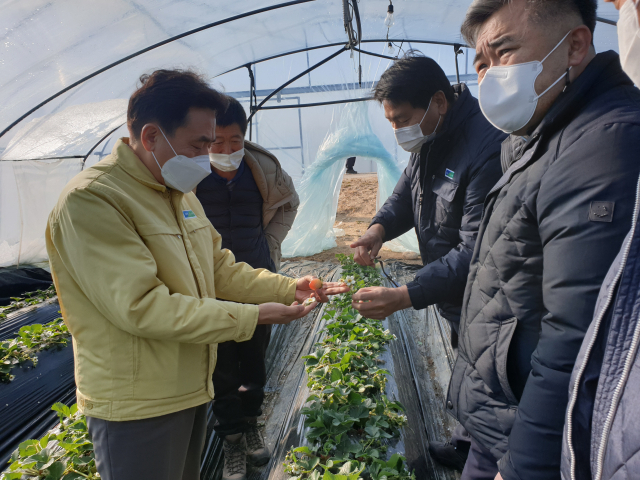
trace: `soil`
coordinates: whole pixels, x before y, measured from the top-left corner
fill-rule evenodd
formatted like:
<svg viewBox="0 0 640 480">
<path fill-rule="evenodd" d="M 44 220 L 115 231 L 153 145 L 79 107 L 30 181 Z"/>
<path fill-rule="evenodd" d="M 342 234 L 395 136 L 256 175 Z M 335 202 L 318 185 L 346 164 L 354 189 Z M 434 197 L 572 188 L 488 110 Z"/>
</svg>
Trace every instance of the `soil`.
<svg viewBox="0 0 640 480">
<path fill-rule="evenodd" d="M 377 174 L 373 173 L 345 175 L 341 188 L 334 228 L 343 229 L 346 235 L 336 238 L 337 247 L 330 249 L 309 257 L 295 257 L 287 260 L 311 260 L 321 262 L 331 261 L 329 262 L 339 263 L 334 256 L 339 253 L 346 254 L 355 253 L 349 245 L 365 233 L 376 211 L 376 202 L 378 186 Z M 419 255 L 412 252 L 402 253 L 394 252 L 384 247 L 380 251 L 381 260 L 400 260 L 406 263 L 422 265 Z"/>
</svg>

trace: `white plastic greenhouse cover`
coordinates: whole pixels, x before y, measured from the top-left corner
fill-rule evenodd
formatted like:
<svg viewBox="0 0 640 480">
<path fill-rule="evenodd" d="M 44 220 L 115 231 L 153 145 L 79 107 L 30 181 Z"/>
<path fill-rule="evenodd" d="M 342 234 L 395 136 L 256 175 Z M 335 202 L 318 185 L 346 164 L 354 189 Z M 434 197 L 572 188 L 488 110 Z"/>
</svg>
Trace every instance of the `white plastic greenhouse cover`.
<svg viewBox="0 0 640 480">
<path fill-rule="evenodd" d="M 64 184 L 76 173 L 108 154 L 114 138 L 103 139 L 124 123 L 127 101 L 141 74 L 160 68 L 191 68 L 212 78 L 214 84 L 240 99 L 248 107 L 249 77 L 245 65 L 252 65 L 258 91 L 271 91 L 348 43 L 342 19 L 342 0 L 243 1 L 161 0 L 13 0 L 0 2 L 0 133 L 13 125 L 0 139 L 0 266 L 46 260 L 43 237 L 46 218 Z M 452 43 L 463 43 L 458 30 L 471 0 L 394 0 L 396 23 L 388 32 L 382 23 L 390 0 L 360 0 L 358 4 L 362 23 L 362 50 L 387 54 L 385 36 L 395 40 L 394 47 L 419 49 L 438 61 L 452 80 L 456 77 Z M 258 113 L 252 126 L 254 139 L 273 151 L 298 181 L 309 164 L 313 162 L 345 106 L 339 105 L 285 110 L 266 110 Z M 295 82 L 266 105 L 289 105 L 352 99 L 369 96 L 370 88 L 389 64 L 388 60 L 363 55 L 352 59 L 345 53 Z M 373 132 L 399 167 L 409 158 L 397 146 L 379 108 L 368 109 Z M 599 21 L 594 42 L 598 51 L 617 49 L 616 27 Z M 460 75 L 475 93 L 470 54 L 460 58 Z M 600 1 L 599 17 L 615 22 L 618 16 L 613 6 Z M 175 40 L 170 39 L 212 24 L 216 25 Z M 356 67 L 359 60 L 363 68 L 361 89 Z M 123 128 L 113 135 L 126 135 Z"/>
</svg>

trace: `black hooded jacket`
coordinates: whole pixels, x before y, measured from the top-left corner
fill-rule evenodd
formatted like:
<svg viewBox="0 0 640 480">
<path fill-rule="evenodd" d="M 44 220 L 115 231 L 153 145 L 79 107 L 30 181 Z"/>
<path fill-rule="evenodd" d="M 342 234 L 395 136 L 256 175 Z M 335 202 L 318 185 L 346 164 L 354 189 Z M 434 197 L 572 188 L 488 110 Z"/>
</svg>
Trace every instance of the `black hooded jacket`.
<svg viewBox="0 0 640 480">
<path fill-rule="evenodd" d="M 413 154 L 393 193 L 374 217 L 372 224 L 381 224 L 385 230 L 385 241 L 391 240 L 415 227 L 424 267 L 418 271 L 415 280 L 408 284 L 409 293 L 414 309 L 422 309 L 437 303 L 441 312 L 457 329 L 464 290 L 481 217 L 484 198 L 501 176 L 500 157 L 500 144 L 506 135 L 492 126 L 482 114 L 478 102 L 463 84 L 455 87 L 458 97 L 445 117 L 443 127 L 434 140 L 425 144 L 419 154 Z"/>
</svg>

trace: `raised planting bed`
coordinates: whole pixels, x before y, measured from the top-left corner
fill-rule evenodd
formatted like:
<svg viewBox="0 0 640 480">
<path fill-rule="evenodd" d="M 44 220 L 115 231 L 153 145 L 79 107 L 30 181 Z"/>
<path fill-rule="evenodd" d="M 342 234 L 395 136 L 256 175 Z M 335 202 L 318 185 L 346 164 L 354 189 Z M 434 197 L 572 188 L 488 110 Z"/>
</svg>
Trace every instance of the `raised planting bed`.
<svg viewBox="0 0 640 480">
<path fill-rule="evenodd" d="M 452 351 L 448 341 L 448 324 L 431 308 L 420 311 L 410 309 L 396 313 L 380 324 L 374 325 L 384 336 L 395 335 L 398 340 L 380 340 L 380 350 L 372 348 L 379 375 L 373 385 L 380 385 L 381 376 L 386 380 L 384 391 L 378 387 L 377 396 L 385 395 L 388 402 L 401 402 L 406 412 L 393 411 L 398 420 L 397 429 L 403 421 L 400 416 L 407 415 L 406 426 L 396 431 L 383 425 L 376 427 L 392 436 L 380 435 L 379 460 L 385 460 L 385 468 L 398 471 L 401 466 L 406 473 L 414 471 L 416 479 L 456 480 L 457 472 L 435 465 L 428 454 L 428 440 L 448 440 L 455 423 L 445 412 L 444 399 L 451 371 Z M 272 458 L 265 467 L 248 467 L 248 480 L 289 480 L 292 475 L 284 470 L 291 463 L 287 459 L 297 447 L 309 447 L 308 461 L 315 455 L 325 465 L 332 458 L 325 453 L 314 455 L 317 439 L 307 440 L 305 434 L 317 427 L 305 426 L 307 417 L 302 413 L 316 401 L 306 402 L 310 396 L 319 394 L 309 386 L 305 356 L 313 356 L 337 327 L 325 328 L 339 316 L 336 305 L 323 305 L 315 309 L 306 317 L 289 325 L 274 327 L 266 361 L 268 375 L 265 402 L 261 419 L 267 443 L 272 452 Z M 281 273 L 296 277 L 313 274 L 328 281 L 336 281 L 347 274 L 336 264 L 305 261 L 284 263 Z M 210 413 L 207 441 L 202 461 L 201 478 L 207 480 L 220 479 L 223 462 L 220 439 L 213 434 L 212 425 L 215 420 Z M 67 347 L 61 351 L 49 350 L 41 353 L 38 368 L 26 370 L 25 375 L 38 375 L 51 363 L 42 356 L 69 353 L 68 364 L 71 385 L 73 378 L 71 348 Z M 387 268 L 397 283 L 406 284 L 414 278 L 416 268 L 395 262 Z M 11 388 L 21 382 L 22 369 L 18 367 L 15 381 L 0 386 L 0 396 L 3 386 Z M 364 437 L 361 431 L 345 434 L 352 444 Z M 48 378 L 58 381 L 58 373 L 47 373 L 33 385 Z M 24 403 L 33 407 L 37 406 L 37 401 L 23 395 Z M 315 466 L 321 480 L 327 472 L 324 467 Z M 364 457 L 355 457 L 356 453 L 350 451 L 349 456 L 361 464 Z M 50 414 L 57 415 L 48 410 L 52 402 L 39 405 Z M 23 438 L 40 439 L 46 431 Z M 350 478 L 338 476 L 330 466 L 327 471 L 335 478 Z M 46 475 L 36 475 L 28 478 L 45 480 Z M 304 451 L 295 452 L 298 459 L 303 460 Z M 365 403 L 368 396 L 358 392 Z M 84 450 L 82 456 L 90 456 L 89 450 Z M 349 466 L 353 477 L 355 463 Z M 18 403 L 14 403 L 13 412 L 19 409 Z M 400 457 L 407 460 L 400 465 Z M 344 467 L 346 461 L 336 467 Z M 3 404 L 0 397 L 0 412 Z M 375 453 L 370 461 L 374 463 Z"/>
<path fill-rule="evenodd" d="M 374 268 L 359 266 L 353 262 L 353 257 L 338 255 L 342 268 L 342 280 L 352 287 L 351 292 L 335 297 L 327 307 L 322 318 L 326 322 L 323 339 L 315 345 L 315 351 L 304 357 L 310 393 L 306 405 L 301 411 L 304 418 L 306 444 L 293 449 L 286 455 L 285 471 L 294 480 L 357 480 L 361 478 L 369 480 L 415 480 L 415 475 L 408 470 L 405 457 L 397 453 L 389 454 L 389 441 L 400 439 L 400 430 L 407 422 L 403 407 L 399 401 L 388 398 L 386 394 L 387 381 L 391 373 L 383 368 L 384 361 L 380 358 L 389 342 L 394 341 L 394 335 L 384 329 L 383 322 L 362 317 L 352 306 L 352 294 L 360 288 L 381 285 L 381 277 Z"/>
</svg>

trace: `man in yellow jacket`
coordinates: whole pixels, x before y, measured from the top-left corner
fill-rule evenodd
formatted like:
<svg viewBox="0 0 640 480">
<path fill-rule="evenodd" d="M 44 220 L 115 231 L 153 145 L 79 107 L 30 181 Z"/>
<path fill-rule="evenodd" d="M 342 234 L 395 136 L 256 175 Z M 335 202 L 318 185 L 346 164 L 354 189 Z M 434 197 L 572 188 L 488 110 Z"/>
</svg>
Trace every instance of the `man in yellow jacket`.
<svg viewBox="0 0 640 480">
<path fill-rule="evenodd" d="M 206 405 L 214 396 L 212 376 L 216 362 L 217 344 L 228 340 L 243 341 L 251 338 L 257 324 L 287 323 L 305 315 L 314 307 L 298 305 L 311 296 L 309 277 L 294 280 L 236 262 L 232 253 L 221 249 L 221 241 L 191 189 L 208 174 L 208 147 L 214 139 L 216 111 L 226 108 L 226 99 L 191 72 L 160 70 L 141 78 L 141 86 L 130 98 L 127 117 L 130 139 L 120 139 L 109 157 L 75 177 L 64 190 L 49 219 L 46 236 L 48 253 L 63 316 L 73 336 L 78 407 L 86 416 L 94 444 L 98 471 L 105 480 L 191 480 L 199 478 L 199 463 L 206 433 Z M 318 295 L 320 300 L 347 289 L 331 283 Z"/>
</svg>

